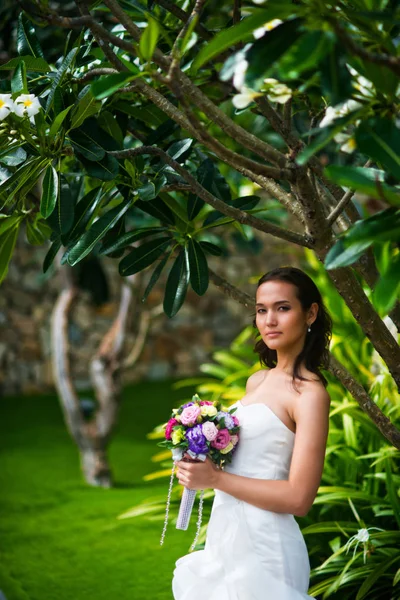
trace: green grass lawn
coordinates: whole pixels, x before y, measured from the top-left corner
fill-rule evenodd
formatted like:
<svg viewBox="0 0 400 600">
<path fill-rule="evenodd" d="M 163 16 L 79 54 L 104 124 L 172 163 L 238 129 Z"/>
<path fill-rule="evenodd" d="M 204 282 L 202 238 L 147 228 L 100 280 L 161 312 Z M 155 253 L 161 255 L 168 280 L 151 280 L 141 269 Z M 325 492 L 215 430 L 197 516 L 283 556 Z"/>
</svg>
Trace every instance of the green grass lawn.
<svg viewBox="0 0 400 600">
<path fill-rule="evenodd" d="M 191 395 L 192 389 L 171 390 L 172 381 L 161 382 L 143 382 L 125 390 L 118 427 L 114 435 L 109 454 L 114 473 L 115 487 L 111 489 L 92 488 L 85 484 L 80 473 L 78 453 L 65 428 L 57 398 L 52 396 L 4 398 L 0 402 L 0 587 L 8 600 L 172 600 L 171 579 L 175 560 L 187 552 L 195 533 L 195 518 L 187 532 L 178 531 L 170 524 L 164 546 L 160 547 L 159 542 L 163 521 L 150 521 L 140 518 L 117 520 L 118 515 L 150 496 L 167 493 L 168 481 L 164 479 L 146 483 L 142 477 L 157 468 L 150 458 L 158 449 L 154 442 L 146 439 L 146 433 L 169 416 L 170 408 Z"/>
</svg>

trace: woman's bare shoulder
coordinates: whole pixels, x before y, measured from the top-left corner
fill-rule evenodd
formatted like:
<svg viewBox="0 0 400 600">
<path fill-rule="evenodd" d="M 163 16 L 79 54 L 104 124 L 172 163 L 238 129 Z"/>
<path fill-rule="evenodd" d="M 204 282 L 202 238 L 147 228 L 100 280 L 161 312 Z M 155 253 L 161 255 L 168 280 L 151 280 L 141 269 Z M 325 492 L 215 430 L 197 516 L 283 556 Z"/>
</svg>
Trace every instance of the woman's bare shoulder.
<svg viewBox="0 0 400 600">
<path fill-rule="evenodd" d="M 246 386 L 246 393 L 248 393 L 252 391 L 257 388 L 260 383 L 264 380 L 264 378 L 269 370 L 264 368 L 257 371 L 251 375 L 250 376 L 247 381 Z"/>
</svg>

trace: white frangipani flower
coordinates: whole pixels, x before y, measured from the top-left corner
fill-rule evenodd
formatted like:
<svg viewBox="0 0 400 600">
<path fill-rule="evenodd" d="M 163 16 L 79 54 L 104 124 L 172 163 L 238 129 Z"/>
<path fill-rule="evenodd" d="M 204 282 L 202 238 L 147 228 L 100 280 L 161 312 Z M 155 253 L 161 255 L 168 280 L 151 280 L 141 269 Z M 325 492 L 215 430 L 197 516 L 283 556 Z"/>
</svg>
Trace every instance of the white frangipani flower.
<svg viewBox="0 0 400 600">
<path fill-rule="evenodd" d="M 262 94 L 258 93 L 251 89 L 242 86 L 240 93 L 236 95 L 232 98 L 232 102 L 234 106 L 238 109 L 243 109 L 253 102 L 254 98 L 261 96 Z"/>
<path fill-rule="evenodd" d="M 267 91 L 267 96 L 270 101 L 279 103 L 283 104 L 287 102 L 292 96 L 292 90 L 286 85 L 281 83 L 277 80 L 272 78 L 267 78 L 263 80 L 266 85 Z"/>
<path fill-rule="evenodd" d="M 244 87 L 245 74 L 249 65 L 248 61 L 243 59 L 239 62 L 238 62 L 235 68 L 233 80 L 233 84 L 236 89 L 241 92 Z"/>
<path fill-rule="evenodd" d="M 14 105 L 11 94 L 0 94 L 0 120 L 4 120 L 9 114 L 9 113 L 14 111 Z"/>
<path fill-rule="evenodd" d="M 270 31 L 282 23 L 283 22 L 279 19 L 273 19 L 262 26 L 258 28 L 253 31 L 253 35 L 255 39 L 259 39 L 264 36 L 266 32 Z"/>
<path fill-rule="evenodd" d="M 26 115 L 32 117 L 38 113 L 41 108 L 39 100 L 34 94 L 22 94 L 17 97 L 14 103 L 14 111 L 18 116 L 22 117 Z"/>
<path fill-rule="evenodd" d="M 330 125 L 337 119 L 357 110 L 362 107 L 362 104 L 354 100 L 350 99 L 333 107 L 327 107 L 325 114 L 318 127 L 326 127 Z"/>
</svg>

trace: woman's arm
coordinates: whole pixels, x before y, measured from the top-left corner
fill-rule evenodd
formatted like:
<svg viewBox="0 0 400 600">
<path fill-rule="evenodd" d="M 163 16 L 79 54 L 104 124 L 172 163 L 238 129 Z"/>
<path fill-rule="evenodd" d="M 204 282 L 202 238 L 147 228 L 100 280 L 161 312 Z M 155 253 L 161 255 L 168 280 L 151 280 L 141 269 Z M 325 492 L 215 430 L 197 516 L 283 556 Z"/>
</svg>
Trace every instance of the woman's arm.
<svg viewBox="0 0 400 600">
<path fill-rule="evenodd" d="M 311 507 L 319 486 L 323 468 L 329 419 L 329 396 L 324 388 L 318 387 L 302 394 L 294 408 L 294 417 L 296 424 L 296 432 L 295 443 L 288 480 L 266 480 L 249 478 L 233 474 L 217 469 L 209 459 L 202 463 L 178 463 L 178 476 L 181 483 L 190 489 L 199 489 L 212 488 L 220 490 L 257 507 L 275 512 L 288 513 L 298 516 L 305 516 Z"/>
</svg>

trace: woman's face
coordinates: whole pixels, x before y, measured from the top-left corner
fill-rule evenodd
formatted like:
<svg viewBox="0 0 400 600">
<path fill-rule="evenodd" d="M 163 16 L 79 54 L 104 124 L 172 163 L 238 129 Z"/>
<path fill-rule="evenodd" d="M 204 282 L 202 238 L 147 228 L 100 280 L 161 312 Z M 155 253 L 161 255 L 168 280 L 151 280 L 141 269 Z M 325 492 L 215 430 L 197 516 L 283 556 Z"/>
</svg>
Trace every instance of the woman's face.
<svg viewBox="0 0 400 600">
<path fill-rule="evenodd" d="M 303 346 L 309 324 L 313 323 L 319 306 L 314 302 L 308 312 L 304 311 L 296 295 L 296 287 L 289 282 L 278 281 L 268 281 L 260 285 L 256 294 L 256 324 L 264 342 L 270 349 L 283 350 L 298 346 L 297 350 L 300 351 Z"/>
</svg>

